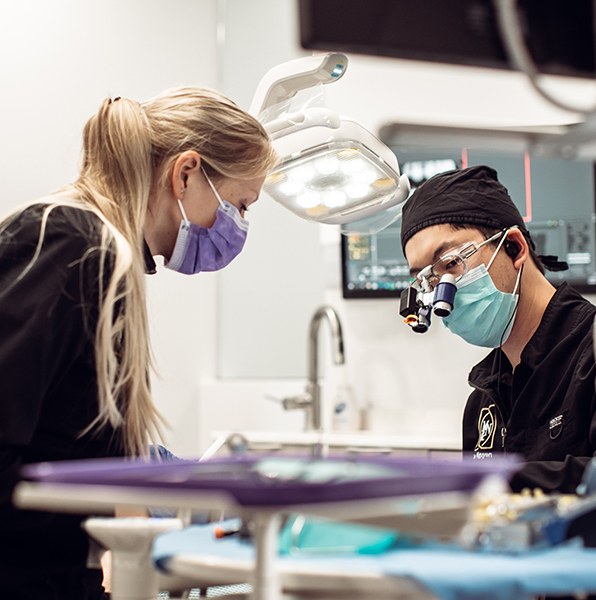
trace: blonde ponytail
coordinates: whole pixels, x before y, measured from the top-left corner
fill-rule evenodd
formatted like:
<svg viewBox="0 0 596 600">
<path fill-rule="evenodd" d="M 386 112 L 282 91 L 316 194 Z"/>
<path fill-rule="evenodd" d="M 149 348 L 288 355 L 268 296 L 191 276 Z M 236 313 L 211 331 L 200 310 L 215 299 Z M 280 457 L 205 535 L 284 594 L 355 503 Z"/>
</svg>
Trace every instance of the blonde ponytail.
<svg viewBox="0 0 596 600">
<path fill-rule="evenodd" d="M 103 286 L 104 270 L 110 261 L 111 276 L 105 288 L 100 290 L 101 304 L 96 332 L 95 348 L 99 403 L 99 416 L 89 427 L 106 425 L 123 426 L 126 450 L 130 455 L 143 455 L 147 453 L 149 440 L 157 441 L 161 436 L 161 418 L 152 401 L 149 383 L 149 369 L 152 363 L 148 340 L 149 336 L 146 308 L 142 231 L 152 185 L 151 132 L 145 112 L 138 103 L 123 98 L 113 102 L 107 99 L 85 127 L 83 138 L 83 162 L 80 176 L 75 185 L 83 201 L 95 209 L 104 223 L 101 246 L 98 285 Z"/>
</svg>

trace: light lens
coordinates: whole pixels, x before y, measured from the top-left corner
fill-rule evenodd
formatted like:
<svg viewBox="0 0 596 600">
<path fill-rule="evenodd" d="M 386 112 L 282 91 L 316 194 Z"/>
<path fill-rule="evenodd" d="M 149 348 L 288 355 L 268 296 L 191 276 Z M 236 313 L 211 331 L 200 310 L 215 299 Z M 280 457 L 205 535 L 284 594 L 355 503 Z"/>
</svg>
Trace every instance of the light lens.
<svg viewBox="0 0 596 600">
<path fill-rule="evenodd" d="M 294 155 L 282 161 L 268 177 L 264 186 L 265 191 L 276 200 L 304 219 L 321 220 L 337 216 L 342 217 L 362 208 L 381 204 L 394 196 L 399 186 L 398 177 L 392 169 L 362 144 L 349 140 L 342 140 L 323 144 Z"/>
</svg>

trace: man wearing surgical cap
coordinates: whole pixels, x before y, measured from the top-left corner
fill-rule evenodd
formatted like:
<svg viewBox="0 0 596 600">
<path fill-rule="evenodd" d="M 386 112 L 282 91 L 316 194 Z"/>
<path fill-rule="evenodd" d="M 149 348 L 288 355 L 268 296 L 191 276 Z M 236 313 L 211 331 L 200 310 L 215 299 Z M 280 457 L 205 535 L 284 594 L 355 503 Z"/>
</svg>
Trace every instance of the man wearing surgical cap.
<svg viewBox="0 0 596 600">
<path fill-rule="evenodd" d="M 473 390 L 466 404 L 463 419 L 463 450 L 479 459 L 490 459 L 505 452 L 521 456 L 524 462 L 511 481 L 512 490 L 518 491 L 526 487 L 568 493 L 575 493 L 586 466 L 596 451 L 596 420 L 595 369 L 592 332 L 596 308 L 565 282 L 555 288 L 545 277 L 544 270 L 563 270 L 568 266 L 555 257 L 538 255 L 533 240 L 507 190 L 498 180 L 496 171 L 485 165 L 439 173 L 418 187 L 404 206 L 401 230 L 402 246 L 412 274 L 435 286 L 440 274 L 450 272 L 455 276 L 457 289 L 451 314 L 443 319 L 445 326 L 471 344 L 493 349 L 469 374 L 469 383 Z"/>
</svg>

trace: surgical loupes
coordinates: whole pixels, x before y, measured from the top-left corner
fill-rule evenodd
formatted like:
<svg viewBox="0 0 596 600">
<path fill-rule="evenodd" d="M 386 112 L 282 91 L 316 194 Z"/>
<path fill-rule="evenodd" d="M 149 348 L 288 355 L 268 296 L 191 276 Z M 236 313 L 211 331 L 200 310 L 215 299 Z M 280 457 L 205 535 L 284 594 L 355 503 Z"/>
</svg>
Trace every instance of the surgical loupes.
<svg viewBox="0 0 596 600">
<path fill-rule="evenodd" d="M 414 332 L 423 333 L 427 331 L 430 326 L 432 312 L 440 317 L 445 317 L 451 314 L 457 289 L 454 276 L 449 274 L 444 274 L 434 289 L 434 291 L 424 276 L 418 276 L 418 287 L 410 286 L 400 294 L 400 315 L 404 316 L 404 321 L 411 327 Z"/>
</svg>

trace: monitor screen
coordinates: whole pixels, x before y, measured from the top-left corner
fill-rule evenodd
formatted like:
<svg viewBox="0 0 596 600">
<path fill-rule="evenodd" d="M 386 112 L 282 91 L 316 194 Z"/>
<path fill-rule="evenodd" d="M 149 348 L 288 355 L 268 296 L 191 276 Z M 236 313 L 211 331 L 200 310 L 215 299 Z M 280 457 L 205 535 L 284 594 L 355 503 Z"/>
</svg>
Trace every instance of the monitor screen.
<svg viewBox="0 0 596 600">
<path fill-rule="evenodd" d="M 521 213 L 536 245 L 537 253 L 555 255 L 569 263 L 569 270 L 557 272 L 546 271 L 547 278 L 555 285 L 567 281 L 582 293 L 596 293 L 596 213 L 595 166 L 593 161 L 532 157 L 527 154 L 481 150 L 446 149 L 441 151 L 430 151 L 422 148 L 394 146 L 401 170 L 409 176 L 413 189 L 434 174 L 455 168 L 484 164 L 493 167 Z M 343 298 L 397 298 L 411 281 L 408 266 L 401 248 L 400 235 L 401 219 L 375 235 L 350 234 L 341 236 Z"/>
<path fill-rule="evenodd" d="M 498 27 L 493 0 L 350 0 L 299 0 L 300 38 L 302 47 L 314 50 L 365 54 L 444 63 L 497 68 L 510 68 Z M 546 73 L 590 78 L 594 77 L 594 35 L 593 0 L 574 0 L 563 4 L 560 0 L 518 0 L 515 4 L 530 53 L 539 70 Z"/>
</svg>

